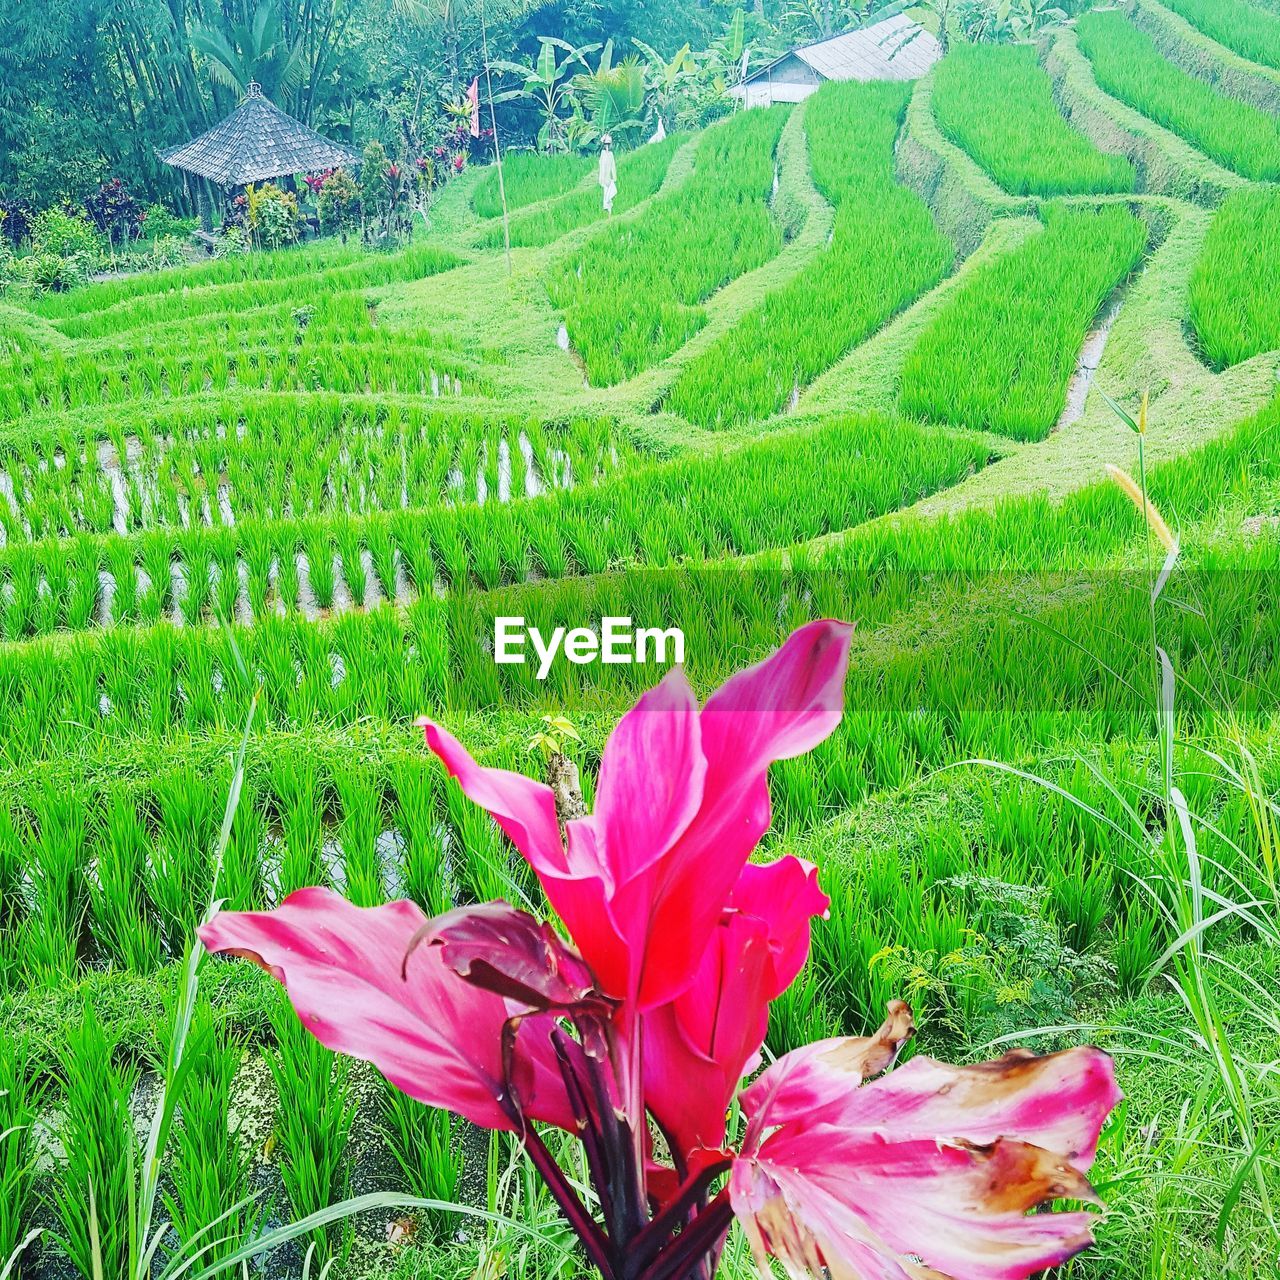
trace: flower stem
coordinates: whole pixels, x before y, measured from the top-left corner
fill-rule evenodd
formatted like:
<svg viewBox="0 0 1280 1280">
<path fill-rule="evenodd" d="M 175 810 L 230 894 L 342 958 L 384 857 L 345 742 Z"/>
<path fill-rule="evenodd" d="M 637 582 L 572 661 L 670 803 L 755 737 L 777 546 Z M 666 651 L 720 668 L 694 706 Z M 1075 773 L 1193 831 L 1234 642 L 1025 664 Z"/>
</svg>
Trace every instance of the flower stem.
<svg viewBox="0 0 1280 1280">
<path fill-rule="evenodd" d="M 726 1158 L 708 1166 L 685 1180 L 667 1205 L 651 1220 L 634 1240 L 629 1257 L 633 1270 L 643 1268 L 654 1258 L 674 1232 L 681 1227 L 714 1180 L 729 1168 L 729 1162 Z"/>
<path fill-rule="evenodd" d="M 531 1127 L 523 1133 L 524 1145 L 535 1167 L 544 1180 L 569 1224 L 581 1240 L 591 1262 L 601 1273 L 605 1280 L 615 1280 L 615 1272 L 610 1257 L 609 1243 L 602 1230 L 586 1208 L 541 1138 Z"/>
<path fill-rule="evenodd" d="M 633 1280 L 682 1280 L 691 1274 L 705 1256 L 715 1249 L 731 1224 L 733 1216 L 727 1190 L 723 1190 Z"/>
</svg>

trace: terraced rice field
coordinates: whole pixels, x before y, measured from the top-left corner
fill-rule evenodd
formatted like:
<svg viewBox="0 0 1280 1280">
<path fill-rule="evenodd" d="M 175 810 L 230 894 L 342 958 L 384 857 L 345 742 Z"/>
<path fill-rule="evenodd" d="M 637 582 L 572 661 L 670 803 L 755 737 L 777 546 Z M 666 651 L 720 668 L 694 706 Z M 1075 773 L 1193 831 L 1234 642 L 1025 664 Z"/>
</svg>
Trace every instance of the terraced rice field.
<svg viewBox="0 0 1280 1280">
<path fill-rule="evenodd" d="M 510 276 L 489 171 L 451 185 L 429 236 L 387 255 L 329 243 L 101 283 L 27 304 L 0 299 L 0 1262 L 36 1227 L 20 1276 L 124 1280 L 138 1140 L 175 1032 L 170 1011 L 206 901 L 265 907 L 305 884 L 330 884 L 364 906 L 407 895 L 429 910 L 540 891 L 509 843 L 428 756 L 412 721 L 426 713 L 452 726 L 484 762 L 538 775 L 544 715 L 571 719 L 588 802 L 608 728 L 658 673 L 650 666 L 496 665 L 494 619 L 519 615 L 546 632 L 618 616 L 684 631 L 688 675 L 701 694 L 815 616 L 857 622 L 845 720 L 821 749 L 772 771 L 773 826 L 764 850 L 813 858 L 833 903 L 804 976 L 772 1010 L 768 1052 L 877 1026 L 888 998 L 912 1000 L 926 1050 L 957 1059 L 1091 1039 L 1115 1051 L 1127 1102 L 1104 1136 L 1093 1180 L 1111 1209 L 1072 1275 L 1262 1275 L 1275 1253 L 1277 1095 L 1275 797 L 1280 783 L 1280 533 L 1276 191 L 1248 181 L 1218 209 L 1147 190 L 1139 148 L 1083 110 L 1069 121 L 1032 49 L 959 49 L 922 84 L 831 85 L 796 107 L 751 111 L 621 158 L 616 213 L 604 220 L 589 162 L 512 159 Z M 484 1140 L 303 1036 L 269 978 L 246 964 L 206 962 L 185 1065 L 187 1093 L 162 1163 L 163 1258 L 216 1222 L 210 1261 L 259 1233 L 370 1189 L 510 1207 L 539 1234 L 423 1208 L 397 1252 L 385 1209 L 307 1235 L 343 1275 L 576 1275 L 513 1139 Z M 1080 18 L 1098 112 L 1120 99 L 1166 135 L 1252 180 L 1280 176 L 1275 120 L 1188 79 L 1117 9 Z M 1200 841 L 1192 872 L 1157 863 L 1162 776 L 1175 783 Z M 1173 7 L 1245 57 L 1266 52 L 1238 35 L 1259 12 L 1242 0 L 1176 0 Z M 1176 565 L 1106 465 L 1138 475 L 1180 547 Z M 1221 1037 L 1185 1005 L 1187 973 L 1209 974 L 1193 1008 L 1222 1020 L 1249 1098 L 1242 1110 L 1223 1069 Z M 753 1274 L 741 1243 L 730 1243 L 724 1272 Z M 303 1273 L 296 1244 L 266 1274 Z M 1177 680 L 1161 688 L 1152 632 Z M 1150 585 L 1167 559 L 1172 575 L 1155 605 Z"/>
<path fill-rule="evenodd" d="M 1102 88 L 1156 122 L 1180 134 L 1219 163 L 1251 180 L 1274 181 L 1280 178 L 1280 125 L 1274 117 L 1251 105 L 1232 98 L 1166 61 L 1149 37 L 1135 27 L 1121 10 L 1094 10 L 1083 15 L 1078 25 L 1081 45 Z"/>
<path fill-rule="evenodd" d="M 1134 191 L 1136 178 L 1134 167 L 1125 157 L 1105 154 L 1069 125 L 1054 102 L 1050 79 L 1037 62 L 1035 50 L 1027 46 L 961 45 L 937 69 L 932 102 L 942 132 L 966 150 L 1011 194 L 1047 196 Z"/>
</svg>

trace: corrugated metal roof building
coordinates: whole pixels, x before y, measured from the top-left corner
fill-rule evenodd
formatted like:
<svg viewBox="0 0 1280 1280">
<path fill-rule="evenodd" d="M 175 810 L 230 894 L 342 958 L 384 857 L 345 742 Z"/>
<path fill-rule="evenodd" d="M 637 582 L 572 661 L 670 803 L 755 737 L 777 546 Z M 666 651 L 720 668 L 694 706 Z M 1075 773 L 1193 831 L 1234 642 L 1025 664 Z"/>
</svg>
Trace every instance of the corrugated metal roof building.
<svg viewBox="0 0 1280 1280">
<path fill-rule="evenodd" d="M 750 75 L 730 92 L 750 106 L 802 101 L 826 81 L 912 80 L 923 76 L 943 54 L 936 37 L 908 17 L 897 15 L 862 29 L 794 49 Z"/>
</svg>

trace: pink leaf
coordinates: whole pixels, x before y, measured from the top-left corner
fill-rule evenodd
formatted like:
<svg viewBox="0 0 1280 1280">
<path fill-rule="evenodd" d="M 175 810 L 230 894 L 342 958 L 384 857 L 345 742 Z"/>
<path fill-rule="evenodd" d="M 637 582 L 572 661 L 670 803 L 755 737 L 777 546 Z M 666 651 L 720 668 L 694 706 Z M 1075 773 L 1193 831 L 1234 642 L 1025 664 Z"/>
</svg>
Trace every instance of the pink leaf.
<svg viewBox="0 0 1280 1280">
<path fill-rule="evenodd" d="M 248 956 L 282 982 L 303 1024 L 328 1048 L 372 1063 L 398 1088 L 422 1102 L 450 1109 L 487 1128 L 513 1129 L 512 1104 L 503 1078 L 502 1027 L 519 1007 L 468 984 L 446 965 L 438 947 L 418 947 L 405 965 L 406 953 L 428 920 L 415 904 L 404 901 L 360 909 L 325 888 L 296 891 L 273 911 L 254 913 L 222 912 L 199 931 L 208 951 Z M 570 1128 L 573 1122 L 549 1043 L 536 1027 L 522 1027 L 517 1037 L 516 1090 L 527 1116 Z"/>
<path fill-rule="evenodd" d="M 1091 1215 L 1075 1212 L 1028 1215 L 1028 1210 L 1058 1198 L 1093 1199 L 1084 1172 L 1092 1160 L 1102 1123 L 1119 1098 L 1109 1057 L 1094 1049 L 1075 1049 L 1041 1058 L 1022 1053 L 970 1067 L 954 1067 L 921 1057 L 867 1084 L 866 1071 L 890 1056 L 910 1026 L 900 1012 L 871 1041 L 830 1041 L 802 1049 L 773 1065 L 742 1097 L 751 1119 L 746 1146 L 731 1176 L 731 1198 L 758 1254 L 773 1253 L 796 1273 L 826 1266 L 834 1278 L 945 1276 L 963 1280 L 1017 1280 L 1068 1258 L 1091 1242 Z"/>
</svg>

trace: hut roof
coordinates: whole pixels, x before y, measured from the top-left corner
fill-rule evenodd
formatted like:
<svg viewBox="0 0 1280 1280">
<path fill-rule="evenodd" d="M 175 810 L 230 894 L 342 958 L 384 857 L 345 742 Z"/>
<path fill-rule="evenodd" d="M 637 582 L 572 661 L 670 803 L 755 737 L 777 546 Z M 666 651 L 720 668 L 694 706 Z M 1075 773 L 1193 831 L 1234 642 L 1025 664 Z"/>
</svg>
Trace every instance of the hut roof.
<svg viewBox="0 0 1280 1280">
<path fill-rule="evenodd" d="M 767 79 L 778 65 L 793 57 L 808 65 L 819 78 L 826 80 L 906 80 L 921 77 L 941 56 L 941 49 L 936 37 L 906 16 L 899 14 L 842 35 L 798 47 L 748 76 L 743 85 Z"/>
<path fill-rule="evenodd" d="M 256 84 L 251 84 L 243 101 L 228 117 L 201 136 L 159 154 L 164 162 L 229 187 L 285 175 L 359 164 L 360 153 L 323 137 L 271 103 Z"/>
</svg>

